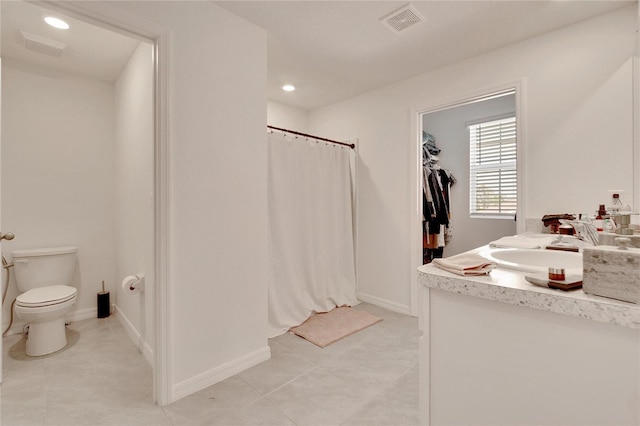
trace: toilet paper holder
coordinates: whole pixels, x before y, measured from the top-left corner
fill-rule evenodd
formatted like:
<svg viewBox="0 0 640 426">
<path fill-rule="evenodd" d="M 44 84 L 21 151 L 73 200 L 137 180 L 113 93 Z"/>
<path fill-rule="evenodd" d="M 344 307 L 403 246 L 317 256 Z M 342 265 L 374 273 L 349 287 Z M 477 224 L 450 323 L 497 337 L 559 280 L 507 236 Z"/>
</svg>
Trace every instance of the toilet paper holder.
<svg viewBox="0 0 640 426">
<path fill-rule="evenodd" d="M 132 293 L 136 293 L 140 291 L 144 290 L 145 281 L 145 277 L 143 273 L 139 273 L 134 275 L 130 275 L 124 278 L 122 282 L 122 288 L 126 291 L 128 291 Z"/>
</svg>

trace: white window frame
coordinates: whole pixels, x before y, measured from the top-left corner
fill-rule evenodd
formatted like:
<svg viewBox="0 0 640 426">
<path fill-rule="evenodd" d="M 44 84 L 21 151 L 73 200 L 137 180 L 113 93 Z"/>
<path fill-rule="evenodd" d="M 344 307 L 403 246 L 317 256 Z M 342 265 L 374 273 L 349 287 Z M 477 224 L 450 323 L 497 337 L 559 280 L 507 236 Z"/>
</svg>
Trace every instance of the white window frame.
<svg viewBox="0 0 640 426">
<path fill-rule="evenodd" d="M 516 214 L 518 205 L 517 136 L 516 132 L 517 126 L 515 112 L 506 115 L 490 117 L 467 124 L 469 131 L 469 173 L 470 179 L 469 202 L 469 209 L 470 217 L 477 218 L 513 219 Z M 491 178 L 492 191 L 497 197 L 497 201 L 492 204 L 496 208 L 483 208 L 479 206 L 482 199 L 478 194 L 480 185 L 478 181 L 483 173 L 493 173 L 498 175 Z M 483 146 L 485 161 L 482 160 Z M 485 134 L 484 139 L 482 135 L 484 130 Z"/>
</svg>

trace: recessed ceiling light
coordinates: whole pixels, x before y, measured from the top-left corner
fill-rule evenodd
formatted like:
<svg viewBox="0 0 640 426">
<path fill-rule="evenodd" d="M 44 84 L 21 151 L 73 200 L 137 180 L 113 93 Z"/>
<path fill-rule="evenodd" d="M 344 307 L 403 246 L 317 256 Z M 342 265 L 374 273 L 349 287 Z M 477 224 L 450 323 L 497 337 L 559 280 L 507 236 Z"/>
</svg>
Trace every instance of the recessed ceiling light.
<svg viewBox="0 0 640 426">
<path fill-rule="evenodd" d="M 295 86 L 288 84 L 283 86 L 282 85 L 282 90 L 289 92 L 293 91 L 295 90 Z"/>
<path fill-rule="evenodd" d="M 69 24 L 61 19 L 55 17 L 49 16 L 48 16 L 44 18 L 45 22 L 51 26 L 52 26 L 59 29 L 68 29 L 70 28 Z"/>
</svg>

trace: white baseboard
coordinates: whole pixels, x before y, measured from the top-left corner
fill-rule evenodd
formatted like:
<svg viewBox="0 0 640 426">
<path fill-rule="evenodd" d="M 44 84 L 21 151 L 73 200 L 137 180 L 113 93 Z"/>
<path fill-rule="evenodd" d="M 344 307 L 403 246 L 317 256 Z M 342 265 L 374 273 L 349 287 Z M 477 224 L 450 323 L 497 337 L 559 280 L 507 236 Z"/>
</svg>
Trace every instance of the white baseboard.
<svg viewBox="0 0 640 426">
<path fill-rule="evenodd" d="M 76 310 L 71 312 L 65 316 L 65 322 L 70 322 L 83 320 L 91 318 L 95 318 L 97 315 L 97 308 L 86 308 L 88 309 Z M 26 324 L 25 322 L 21 320 L 14 314 L 14 321 L 11 327 L 7 332 L 6 335 L 10 335 L 21 334 Z"/>
<path fill-rule="evenodd" d="M 411 315 L 411 310 L 410 306 L 403 305 L 384 299 L 369 295 L 364 293 L 358 292 L 357 295 L 358 300 L 378 306 L 391 311 L 407 315 Z"/>
<path fill-rule="evenodd" d="M 127 333 L 134 343 L 138 349 L 142 354 L 151 366 L 153 367 L 154 363 L 153 349 L 147 343 L 142 336 L 136 329 L 123 312 L 119 309 L 117 305 L 114 305 L 117 320 L 123 325 Z"/>
<path fill-rule="evenodd" d="M 176 384 L 172 388 L 171 401 L 175 401 L 208 387 L 243 371 L 262 362 L 270 359 L 271 355 L 269 345 L 260 349 L 248 354 L 184 381 Z"/>
<path fill-rule="evenodd" d="M 71 312 L 65 316 L 65 320 L 68 322 L 78 321 L 97 317 L 97 308 L 88 308 L 80 310 L 75 310 Z M 113 313 L 113 307 L 112 310 Z"/>
</svg>

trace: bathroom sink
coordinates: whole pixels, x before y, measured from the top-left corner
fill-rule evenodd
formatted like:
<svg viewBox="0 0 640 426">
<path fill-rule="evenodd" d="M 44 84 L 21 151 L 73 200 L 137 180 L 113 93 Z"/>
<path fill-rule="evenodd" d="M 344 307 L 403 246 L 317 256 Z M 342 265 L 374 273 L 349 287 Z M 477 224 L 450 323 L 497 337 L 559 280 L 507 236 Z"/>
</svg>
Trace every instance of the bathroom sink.
<svg viewBox="0 0 640 426">
<path fill-rule="evenodd" d="M 554 250 L 534 249 L 493 248 L 480 251 L 478 254 L 496 263 L 498 267 L 528 272 L 548 272 L 548 267 L 559 268 L 564 268 L 566 273 L 582 274 L 582 270 L 583 266 L 581 253 Z"/>
</svg>

